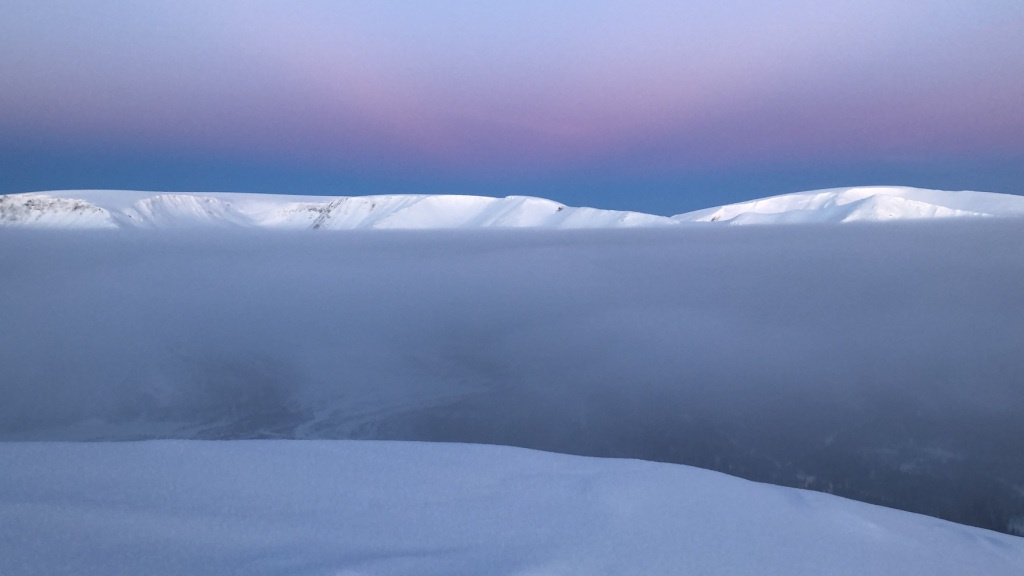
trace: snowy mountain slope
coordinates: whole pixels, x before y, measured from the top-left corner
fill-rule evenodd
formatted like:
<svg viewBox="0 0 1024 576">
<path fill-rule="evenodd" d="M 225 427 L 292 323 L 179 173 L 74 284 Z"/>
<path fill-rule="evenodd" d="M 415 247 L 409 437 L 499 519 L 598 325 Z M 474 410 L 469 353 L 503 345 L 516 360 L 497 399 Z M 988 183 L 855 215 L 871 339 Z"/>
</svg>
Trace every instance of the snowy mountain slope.
<svg viewBox="0 0 1024 576">
<path fill-rule="evenodd" d="M 691 574 L 884 575 L 1016 576 L 1024 572 L 1024 539 L 822 494 L 755 483 L 691 467 L 630 460 L 585 458 L 504 447 L 399 442 L 285 441 L 0 444 L 0 518 L 0 573 L 10 576 L 37 574 L 118 575 L 418 575 L 479 574 L 498 575 Z"/>
<path fill-rule="evenodd" d="M 229 193 L 182 194 L 92 190 L 37 193 L 0 196 L 0 225 L 36 227 L 113 228 L 171 228 L 220 226 L 289 229 L 439 229 L 466 228 L 595 228 L 675 225 L 669 218 L 640 213 L 569 207 L 549 200 L 519 196 L 499 198 L 447 195 L 389 195 L 354 197 L 315 197 Z"/>
<path fill-rule="evenodd" d="M 447 195 L 388 195 L 353 197 L 325 197 L 230 193 L 160 193 L 108 190 L 61 191 L 0 196 L 0 226 L 86 228 L 135 228 L 244 227 L 287 229 L 443 229 L 470 228 L 608 228 L 668 226 L 694 222 L 727 222 L 733 224 L 756 224 L 838 222 L 961 217 L 1024 217 L 1024 196 L 963 191 L 955 192 L 898 187 L 860 187 L 812 191 L 755 200 L 668 217 L 632 212 L 569 207 L 550 200 L 521 196 L 501 198 Z"/>
<path fill-rule="evenodd" d="M 140 200 L 133 204 L 118 215 L 122 224 L 129 224 L 140 227 L 157 228 L 207 226 L 245 226 L 253 224 L 251 218 L 236 208 L 232 202 L 206 196 L 179 194 L 162 194 Z"/>
<path fill-rule="evenodd" d="M 118 224 L 113 215 L 108 211 L 84 200 L 44 194 L 28 193 L 30 194 L 0 195 L 0 226 L 9 226 L 51 228 L 117 228 Z"/>
<path fill-rule="evenodd" d="M 962 217 L 1024 217 L 1024 196 L 966 191 L 957 192 L 900 187 L 854 187 L 810 191 L 777 196 L 711 208 L 673 216 L 676 222 L 725 222 L 731 224 L 760 224 L 869 221 Z"/>
</svg>

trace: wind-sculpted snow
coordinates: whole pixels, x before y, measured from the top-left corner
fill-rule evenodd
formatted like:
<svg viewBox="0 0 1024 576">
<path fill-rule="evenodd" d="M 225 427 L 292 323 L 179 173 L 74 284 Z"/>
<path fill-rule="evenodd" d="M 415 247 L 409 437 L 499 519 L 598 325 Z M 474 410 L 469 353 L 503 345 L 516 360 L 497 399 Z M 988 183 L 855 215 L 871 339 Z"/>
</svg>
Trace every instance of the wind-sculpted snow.
<svg viewBox="0 0 1024 576">
<path fill-rule="evenodd" d="M 855 226 L 741 227 L 680 227 L 640 230 L 351 231 L 343 233 L 133 230 L 84 232 L 0 229 L 0 440 L 76 440 L 162 438 L 370 438 L 509 444 L 585 455 L 622 456 L 693 464 L 759 480 L 820 490 L 1005 531 L 1024 523 L 1024 355 L 1020 354 L 1024 309 L 1024 228 L 1015 221 L 990 218 Z"/>
<path fill-rule="evenodd" d="M 6 576 L 57 575 L 91 576 L 356 575 L 394 576 L 505 575 L 587 576 L 613 574 L 656 576 L 699 575 L 878 576 L 1019 576 L 1024 568 L 1024 539 L 816 493 L 760 484 L 689 467 L 628 460 L 594 459 L 491 446 L 380 442 L 178 442 L 0 444 L 0 572 Z"/>
</svg>

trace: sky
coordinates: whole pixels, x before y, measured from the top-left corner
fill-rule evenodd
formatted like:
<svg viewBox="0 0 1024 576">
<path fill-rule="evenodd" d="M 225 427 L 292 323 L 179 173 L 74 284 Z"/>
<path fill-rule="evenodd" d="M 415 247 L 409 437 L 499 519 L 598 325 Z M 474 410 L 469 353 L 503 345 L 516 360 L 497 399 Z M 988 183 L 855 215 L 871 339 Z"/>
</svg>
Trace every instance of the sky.
<svg viewBox="0 0 1024 576">
<path fill-rule="evenodd" d="M 262 192 L 338 195 L 429 193 L 542 196 L 569 204 L 670 214 L 757 197 L 816 188 L 878 184 L 1024 193 L 1024 8 L 1020 0 L 862 0 L 757 2 L 753 0 L 469 2 L 198 0 L 123 2 L 96 0 L 4 0 L 0 10 L 0 193 L 76 188 Z"/>
</svg>

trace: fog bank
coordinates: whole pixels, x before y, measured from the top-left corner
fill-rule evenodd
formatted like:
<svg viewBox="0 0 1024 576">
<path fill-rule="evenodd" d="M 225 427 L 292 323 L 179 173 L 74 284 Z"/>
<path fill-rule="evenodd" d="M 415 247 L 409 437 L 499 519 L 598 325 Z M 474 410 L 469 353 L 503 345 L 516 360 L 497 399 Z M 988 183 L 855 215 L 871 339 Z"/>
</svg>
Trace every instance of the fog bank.
<svg viewBox="0 0 1024 576">
<path fill-rule="evenodd" d="M 589 455 L 633 457 L 700 465 L 754 479 L 804 486 L 1005 531 L 1024 526 L 1024 300 L 1024 229 L 1014 222 L 963 222 L 661 230 L 356 232 L 308 234 L 280 232 L 92 232 L 0 230 L 0 395 L 0 438 L 84 440 L 154 438 L 376 438 L 499 443 Z"/>
</svg>

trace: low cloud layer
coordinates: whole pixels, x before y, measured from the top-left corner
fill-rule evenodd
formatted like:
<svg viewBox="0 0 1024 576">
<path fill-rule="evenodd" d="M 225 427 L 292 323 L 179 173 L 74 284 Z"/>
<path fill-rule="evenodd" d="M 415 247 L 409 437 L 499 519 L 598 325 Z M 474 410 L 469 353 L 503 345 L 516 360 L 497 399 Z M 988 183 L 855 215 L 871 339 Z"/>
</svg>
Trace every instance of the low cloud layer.
<svg viewBox="0 0 1024 576">
<path fill-rule="evenodd" d="M 761 480 L 804 486 L 1007 531 L 1024 516 L 1024 360 L 1022 356 L 1024 233 L 1016 224 L 990 221 L 851 226 L 559 232 L 290 233 L 92 233 L 0 231 L 0 315 L 0 439 L 256 438 L 380 438 L 500 443 L 590 455 L 634 457 L 695 464 Z"/>
</svg>

